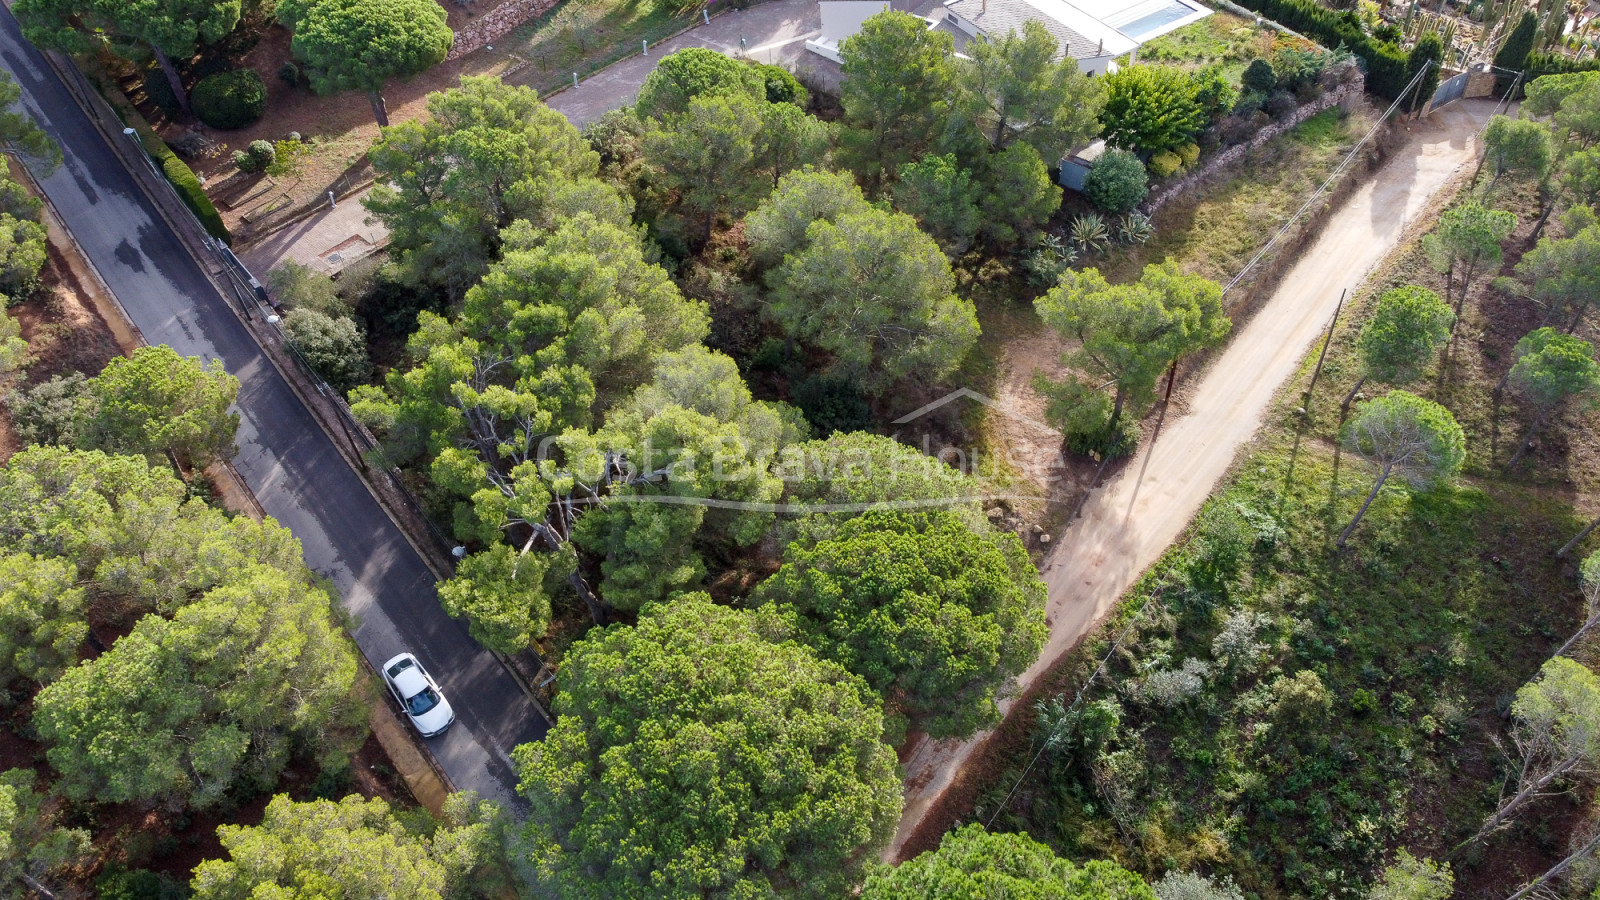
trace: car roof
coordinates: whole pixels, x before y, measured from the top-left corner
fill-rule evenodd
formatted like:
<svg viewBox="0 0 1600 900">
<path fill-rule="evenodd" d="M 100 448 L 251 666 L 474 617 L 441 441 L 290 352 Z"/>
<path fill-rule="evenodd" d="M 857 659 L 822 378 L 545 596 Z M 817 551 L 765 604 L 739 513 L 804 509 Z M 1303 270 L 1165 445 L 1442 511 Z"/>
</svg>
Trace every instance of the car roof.
<svg viewBox="0 0 1600 900">
<path fill-rule="evenodd" d="M 405 669 L 392 679 L 396 687 L 404 697 L 408 698 L 420 692 L 429 686 L 418 667 L 414 666 Z"/>
</svg>

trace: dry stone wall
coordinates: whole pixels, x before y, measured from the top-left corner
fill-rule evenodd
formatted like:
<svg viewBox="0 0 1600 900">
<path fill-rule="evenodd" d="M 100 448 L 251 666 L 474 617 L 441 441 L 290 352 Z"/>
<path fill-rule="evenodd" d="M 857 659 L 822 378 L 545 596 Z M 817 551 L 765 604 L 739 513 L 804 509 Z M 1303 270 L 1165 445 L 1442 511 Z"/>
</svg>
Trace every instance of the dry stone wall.
<svg viewBox="0 0 1600 900">
<path fill-rule="evenodd" d="M 1209 157 L 1199 167 L 1188 174 L 1159 188 L 1139 207 L 1145 214 L 1152 215 L 1168 201 L 1208 179 L 1221 170 L 1238 162 L 1251 152 L 1317 114 L 1340 104 L 1350 97 L 1359 97 L 1364 91 L 1364 76 L 1355 69 L 1350 80 L 1343 82 L 1313 101 L 1299 107 L 1288 118 L 1264 127 L 1248 140 Z"/>
<path fill-rule="evenodd" d="M 454 34 L 455 40 L 446 62 L 457 60 L 490 44 L 532 18 L 543 15 L 556 5 L 559 0 L 509 0 Z"/>
</svg>

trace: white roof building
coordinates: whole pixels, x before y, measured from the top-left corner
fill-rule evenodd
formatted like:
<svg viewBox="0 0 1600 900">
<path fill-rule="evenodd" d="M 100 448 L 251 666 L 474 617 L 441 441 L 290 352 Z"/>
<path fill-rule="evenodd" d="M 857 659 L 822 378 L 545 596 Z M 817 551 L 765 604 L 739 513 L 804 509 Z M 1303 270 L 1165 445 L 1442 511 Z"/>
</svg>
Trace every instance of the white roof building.
<svg viewBox="0 0 1600 900">
<path fill-rule="evenodd" d="M 1095 75 L 1109 71 L 1114 59 L 1125 55 L 1136 57 L 1137 49 L 1146 42 L 1212 14 L 1199 0 L 947 0 L 928 17 L 929 27 L 947 31 L 955 37 L 958 53 L 969 39 L 983 35 L 1001 36 L 1021 29 L 1027 21 L 1038 21 L 1057 39 L 1061 55 L 1077 59 L 1080 70 Z M 807 48 L 838 62 L 838 43 L 857 32 L 866 18 L 891 8 L 904 8 L 904 4 L 870 0 L 821 0 L 822 36 L 806 43 Z"/>
</svg>

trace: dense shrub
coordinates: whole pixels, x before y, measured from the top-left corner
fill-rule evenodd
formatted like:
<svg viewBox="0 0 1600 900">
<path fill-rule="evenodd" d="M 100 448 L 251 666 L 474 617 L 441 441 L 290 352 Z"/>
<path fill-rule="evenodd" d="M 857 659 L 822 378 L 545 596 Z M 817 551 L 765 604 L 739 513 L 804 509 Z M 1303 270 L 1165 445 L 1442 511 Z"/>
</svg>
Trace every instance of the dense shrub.
<svg viewBox="0 0 1600 900">
<path fill-rule="evenodd" d="M 283 322 L 290 343 L 316 372 L 333 387 L 343 392 L 367 381 L 371 371 L 362 330 L 353 319 L 346 317 L 333 317 L 309 308 L 302 308 L 290 312 Z"/>
<path fill-rule="evenodd" d="M 1298 105 L 1294 96 L 1286 91 L 1276 91 L 1268 98 L 1264 106 L 1264 110 L 1275 119 L 1282 120 L 1292 115 L 1296 109 Z"/>
<path fill-rule="evenodd" d="M 209 234 L 231 245 L 231 236 L 218 212 L 193 172 L 159 137 L 146 127 L 139 129 L 141 141 L 146 151 L 158 164 L 183 201 L 197 217 Z"/>
<path fill-rule="evenodd" d="M 276 149 L 272 143 L 264 140 L 257 140 L 251 142 L 247 149 L 242 151 L 235 151 L 233 161 L 240 171 L 250 173 L 263 171 L 275 161 L 277 156 Z"/>
<path fill-rule="evenodd" d="M 1265 95 L 1271 93 L 1277 86 L 1277 76 L 1271 64 L 1266 59 L 1258 58 L 1251 62 L 1242 75 L 1241 84 L 1244 90 Z"/>
<path fill-rule="evenodd" d="M 1524 65 L 1527 73 L 1523 85 L 1542 76 L 1554 74 L 1569 74 L 1594 71 L 1600 71 L 1600 58 L 1592 57 L 1580 60 L 1558 53 L 1528 53 Z"/>
<path fill-rule="evenodd" d="M 1311 0 L 1239 0 L 1241 5 L 1302 33 L 1328 47 L 1343 46 L 1366 62 L 1366 89 L 1372 93 L 1389 100 L 1397 98 L 1410 79 L 1406 56 L 1397 46 L 1376 39 L 1366 34 L 1355 16 L 1336 13 Z"/>
<path fill-rule="evenodd" d="M 199 81 L 193 90 L 192 103 L 196 117 L 209 126 L 225 130 L 242 128 L 255 123 L 264 114 L 266 103 L 266 88 L 260 76 L 252 69 L 243 69 L 209 75 Z"/>
<path fill-rule="evenodd" d="M 307 84 L 305 76 L 299 65 L 293 61 L 286 61 L 279 69 L 277 73 L 279 79 L 291 87 L 301 87 Z"/>
<path fill-rule="evenodd" d="M 1168 178 L 1182 168 L 1182 159 L 1176 153 L 1164 151 L 1156 154 L 1150 159 L 1149 170 L 1156 178 Z"/>
<path fill-rule="evenodd" d="M 783 67 L 778 65 L 754 63 L 753 64 L 764 80 L 766 100 L 771 103 L 789 103 L 803 107 L 807 104 L 808 93 L 793 74 Z"/>
<path fill-rule="evenodd" d="M 290 260 L 284 260 L 268 271 L 264 279 L 276 302 L 291 309 L 312 309 L 329 316 L 344 316 L 350 314 L 350 307 L 340 295 L 333 280 L 320 272 Z"/>
<path fill-rule="evenodd" d="M 1092 163 L 1085 179 L 1083 194 L 1099 208 L 1113 214 L 1121 214 L 1134 208 L 1148 196 L 1148 178 L 1145 165 L 1130 151 L 1109 149 Z"/>
<path fill-rule="evenodd" d="M 1144 153 L 1159 153 L 1187 143 L 1210 123 L 1199 101 L 1199 84 L 1193 76 L 1175 67 L 1134 64 L 1105 77 L 1107 99 L 1100 116 L 1107 145 Z"/>
<path fill-rule="evenodd" d="M 1194 166 L 1198 162 L 1200 154 L 1200 146 L 1196 143 L 1192 142 L 1176 148 L 1174 152 L 1179 156 L 1185 168 L 1189 168 Z"/>
<path fill-rule="evenodd" d="M 64 376 L 59 375 L 31 387 L 14 391 L 7 396 L 5 400 L 14 429 L 21 440 L 27 444 L 73 446 L 77 439 L 79 417 L 78 412 L 86 393 L 87 376 L 77 371 Z"/>
</svg>

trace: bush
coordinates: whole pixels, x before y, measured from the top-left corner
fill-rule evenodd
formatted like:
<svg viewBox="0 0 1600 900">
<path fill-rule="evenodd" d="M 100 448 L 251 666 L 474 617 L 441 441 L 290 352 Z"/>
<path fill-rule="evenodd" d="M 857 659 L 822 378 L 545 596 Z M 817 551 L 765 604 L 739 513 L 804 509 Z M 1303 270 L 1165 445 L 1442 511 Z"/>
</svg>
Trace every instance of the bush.
<svg viewBox="0 0 1600 900">
<path fill-rule="evenodd" d="M 1083 194 L 1099 208 L 1113 214 L 1125 213 L 1138 205 L 1148 194 L 1148 175 L 1144 165 L 1132 151 L 1109 149 L 1091 164 L 1084 183 Z"/>
<path fill-rule="evenodd" d="M 181 108 L 179 102 L 163 69 L 158 66 L 153 66 L 145 71 L 142 84 L 144 93 L 147 99 L 169 114 L 178 112 Z"/>
<path fill-rule="evenodd" d="M 286 61 L 278 70 L 277 74 L 280 80 L 291 87 L 301 87 L 307 84 L 304 74 L 299 65 L 293 61 Z"/>
<path fill-rule="evenodd" d="M 1298 105 L 1293 95 L 1285 91 L 1277 91 L 1269 97 L 1264 107 L 1265 111 L 1275 119 L 1285 119 L 1293 114 Z"/>
<path fill-rule="evenodd" d="M 1183 166 L 1183 161 L 1176 153 L 1166 151 L 1156 154 L 1151 158 L 1148 170 L 1158 178 L 1166 178 L 1176 173 Z"/>
<path fill-rule="evenodd" d="M 209 126 L 225 130 L 242 128 L 255 123 L 264 114 L 266 103 L 266 88 L 260 76 L 252 69 L 241 69 L 207 76 L 199 81 L 194 88 L 191 100 L 196 117 Z"/>
<path fill-rule="evenodd" d="M 1193 76 L 1173 66 L 1132 65 L 1105 76 L 1106 100 L 1100 116 L 1107 145 L 1147 153 L 1159 153 L 1188 142 L 1210 122 L 1200 102 L 1200 85 Z"/>
<path fill-rule="evenodd" d="M 1366 87 L 1368 91 L 1388 100 L 1397 98 L 1411 78 L 1406 56 L 1398 47 L 1366 34 L 1356 16 L 1339 14 L 1323 7 L 1313 0 L 1239 0 L 1240 4 L 1305 35 L 1328 47 L 1343 46 L 1365 61 L 1367 74 Z"/>
<path fill-rule="evenodd" d="M 1196 143 L 1192 142 L 1181 146 L 1174 151 L 1180 158 L 1185 168 L 1193 167 L 1198 162 L 1200 155 L 1200 146 Z"/>
<path fill-rule="evenodd" d="M 194 173 L 183 161 L 162 144 L 162 148 L 167 151 L 163 157 L 158 157 L 164 174 L 176 189 L 180 197 L 196 216 L 209 234 L 231 245 L 231 234 Z"/>
<path fill-rule="evenodd" d="M 1265 59 L 1257 58 L 1251 62 L 1242 75 L 1241 84 L 1246 91 L 1263 95 L 1270 94 L 1277 86 L 1277 76 L 1271 64 Z"/>
<path fill-rule="evenodd" d="M 236 150 L 232 155 L 231 160 L 241 172 L 248 173 L 263 172 L 277 160 L 277 151 L 272 143 L 262 140 L 252 141 L 246 150 Z"/>
<path fill-rule="evenodd" d="M 333 280 L 326 275 L 291 260 L 285 260 L 268 271 L 264 280 L 276 302 L 291 309 L 309 309 L 334 317 L 350 315 L 350 307 L 340 296 Z"/>
<path fill-rule="evenodd" d="M 78 371 L 64 376 L 57 376 L 31 387 L 11 392 L 5 400 L 16 435 L 26 444 L 72 446 L 76 445 L 80 407 L 86 395 L 86 376 Z"/>
<path fill-rule="evenodd" d="M 808 95 L 806 90 L 791 72 L 779 65 L 752 63 L 764 79 L 766 100 L 770 103 L 790 103 L 803 108 L 807 104 Z"/>
<path fill-rule="evenodd" d="M 164 874 L 145 869 L 125 869 L 113 862 L 95 882 L 95 894 L 102 900 L 183 900 L 193 895 L 189 886 Z"/>
<path fill-rule="evenodd" d="M 284 328 L 290 342 L 315 372 L 336 389 L 345 392 L 367 381 L 371 372 L 364 335 L 355 320 L 347 317 L 333 317 L 309 308 L 292 310 L 284 319 Z"/>
</svg>

